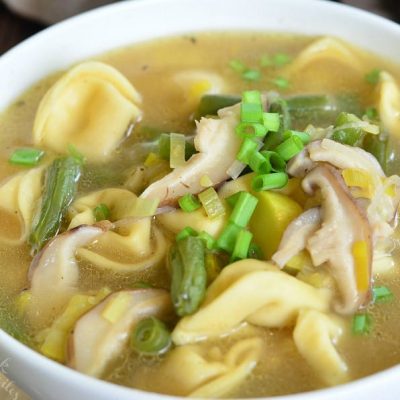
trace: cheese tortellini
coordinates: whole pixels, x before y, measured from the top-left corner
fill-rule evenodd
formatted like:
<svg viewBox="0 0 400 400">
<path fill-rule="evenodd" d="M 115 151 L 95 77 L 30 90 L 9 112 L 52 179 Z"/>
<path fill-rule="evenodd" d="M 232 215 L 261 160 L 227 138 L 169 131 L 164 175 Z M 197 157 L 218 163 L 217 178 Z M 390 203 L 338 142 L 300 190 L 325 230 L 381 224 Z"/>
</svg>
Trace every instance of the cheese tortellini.
<svg viewBox="0 0 400 400">
<path fill-rule="evenodd" d="M 324 312 L 329 309 L 331 295 L 329 290 L 315 288 L 281 271 L 277 267 L 270 263 L 253 260 L 243 260 L 226 267 L 209 287 L 205 298 L 199 310 L 194 314 L 183 318 L 179 321 L 172 334 L 173 341 L 179 345 L 190 343 L 219 336 L 230 333 L 244 322 L 248 322 L 258 326 L 267 327 L 282 327 L 294 324 L 300 310 L 309 308 Z"/>
<path fill-rule="evenodd" d="M 126 78 L 114 68 L 106 64 L 100 62 L 88 61 L 75 66 L 59 79 L 50 89 L 43 98 L 39 106 L 34 122 L 33 133 L 35 145 L 47 147 L 59 153 L 66 153 L 69 144 L 73 145 L 91 161 L 97 162 L 106 161 L 123 138 L 130 124 L 135 122 L 141 117 L 141 111 L 138 106 L 141 102 L 141 96 Z"/>
<path fill-rule="evenodd" d="M 335 385 L 346 382 L 349 378 L 348 373 L 348 367 L 337 351 L 335 345 L 343 332 L 343 328 L 341 322 L 337 317 L 329 316 L 314 310 L 302 310 L 299 315 L 296 326 L 293 333 L 294 340 L 298 350 L 309 364 L 319 375 L 324 382 L 329 385 Z"/>
<path fill-rule="evenodd" d="M 19 173 L 4 181 L 0 188 L 0 214 L 3 221 L 7 221 L 9 218 L 9 223 L 3 224 L 8 229 L 0 230 L 0 241 L 12 245 L 22 244 L 28 238 L 32 225 L 34 214 L 39 204 L 42 193 L 42 186 L 45 169 L 44 165 L 43 166 Z M 18 231 L 10 230 L 10 226 L 18 226 Z M 17 220 L 17 224 L 10 223 Z"/>
<path fill-rule="evenodd" d="M 110 209 L 110 221 L 118 221 L 113 230 L 108 230 L 89 246 L 78 250 L 77 254 L 83 259 L 97 267 L 113 270 L 117 272 L 129 272 L 141 270 L 159 263 L 165 255 L 167 250 L 167 242 L 159 228 L 153 225 L 151 217 L 133 217 L 137 211 L 137 196 L 126 189 L 111 188 L 94 192 L 77 199 L 70 208 L 70 216 L 71 220 L 69 229 L 84 224 L 90 225 L 95 223 L 93 211 L 96 206 L 103 203 Z"/>
<path fill-rule="evenodd" d="M 139 374 L 137 378 L 143 381 L 149 380 L 149 385 L 159 387 L 163 392 L 175 395 L 203 398 L 215 398 L 227 396 L 240 384 L 246 379 L 256 365 L 263 353 L 263 342 L 261 338 L 254 337 L 239 340 L 224 353 L 218 346 L 197 345 L 189 345 L 177 347 L 169 353 L 159 370 L 155 374 L 145 377 Z"/>
</svg>

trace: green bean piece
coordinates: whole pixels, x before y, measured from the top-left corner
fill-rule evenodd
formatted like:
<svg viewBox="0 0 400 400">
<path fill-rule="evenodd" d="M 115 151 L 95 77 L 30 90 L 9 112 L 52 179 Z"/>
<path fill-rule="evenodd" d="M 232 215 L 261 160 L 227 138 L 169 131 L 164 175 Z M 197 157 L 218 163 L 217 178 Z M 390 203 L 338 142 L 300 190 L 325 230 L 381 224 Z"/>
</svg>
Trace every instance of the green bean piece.
<svg viewBox="0 0 400 400">
<path fill-rule="evenodd" d="M 172 278 L 171 283 L 171 295 L 173 304 L 177 315 L 182 316 L 189 315 L 193 313 L 197 310 L 205 295 L 207 279 L 207 274 L 205 266 L 205 246 L 204 242 L 200 237 L 189 236 L 177 242 L 171 249 L 170 254 L 170 262 Z"/>
<path fill-rule="evenodd" d="M 356 96 L 350 94 L 328 95 L 324 94 L 318 95 L 306 95 L 290 97 L 286 99 L 288 108 L 294 127 L 302 129 L 309 124 L 320 126 L 327 126 L 333 124 L 340 113 L 344 111 L 360 116 L 363 113 L 358 99 Z"/>
<path fill-rule="evenodd" d="M 366 134 L 362 144 L 362 148 L 373 155 L 378 161 L 385 172 L 387 171 L 388 151 L 388 139 L 380 137 L 380 135 Z"/>
<path fill-rule="evenodd" d="M 163 322 L 154 317 L 150 317 L 140 321 L 134 330 L 131 337 L 131 347 L 140 354 L 151 356 L 156 356 L 164 353 L 168 351 L 172 344 L 170 332 Z"/>
<path fill-rule="evenodd" d="M 73 157 L 69 156 L 56 159 L 53 162 L 48 168 L 46 176 L 44 192 L 40 211 L 35 217 L 35 223 L 29 239 L 30 243 L 35 253 L 41 249 L 48 240 L 57 234 L 60 228 L 62 220 L 67 210 L 75 195 L 77 187 L 77 183 L 80 177 L 80 163 Z"/>
<path fill-rule="evenodd" d="M 194 119 L 197 120 L 208 115 L 217 115 L 218 110 L 227 107 L 237 104 L 241 101 L 241 97 L 233 95 L 208 94 L 203 96 L 200 101 L 198 108 L 194 116 Z"/>
<path fill-rule="evenodd" d="M 361 127 L 357 127 L 347 128 L 340 129 L 340 127 L 345 125 L 357 123 L 362 122 L 356 115 L 349 113 L 345 112 L 341 112 L 337 118 L 335 125 L 336 129 L 332 136 L 332 139 L 343 144 L 354 146 L 359 146 L 362 142 L 365 135 Z"/>
</svg>

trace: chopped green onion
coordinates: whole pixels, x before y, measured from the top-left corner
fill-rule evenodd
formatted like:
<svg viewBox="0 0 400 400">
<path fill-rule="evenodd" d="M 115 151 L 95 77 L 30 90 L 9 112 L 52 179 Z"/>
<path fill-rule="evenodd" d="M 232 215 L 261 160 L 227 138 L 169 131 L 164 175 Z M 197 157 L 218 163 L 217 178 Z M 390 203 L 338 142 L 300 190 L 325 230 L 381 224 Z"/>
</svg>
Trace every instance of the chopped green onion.
<svg viewBox="0 0 400 400">
<path fill-rule="evenodd" d="M 243 229 L 241 229 L 238 234 L 235 243 L 234 248 L 232 252 L 231 258 L 231 262 L 241 259 L 243 259 L 247 258 L 250 245 L 253 236 L 252 233 L 247 230 Z"/>
<path fill-rule="evenodd" d="M 226 198 L 225 199 L 226 201 L 232 209 L 235 207 L 236 203 L 240 196 L 241 192 L 240 191 L 233 194 Z"/>
<path fill-rule="evenodd" d="M 393 299 L 394 296 L 392 292 L 388 287 L 384 286 L 378 286 L 373 288 L 373 299 L 374 303 L 380 303 L 387 302 Z"/>
<path fill-rule="evenodd" d="M 369 107 L 365 110 L 365 114 L 369 120 L 375 120 L 373 121 L 379 120 L 379 115 L 377 109 L 374 107 Z"/>
<path fill-rule="evenodd" d="M 284 187 L 288 181 L 288 177 L 286 173 L 282 172 L 272 173 L 263 175 L 259 175 L 253 178 L 252 182 L 252 186 L 253 190 L 258 191 L 277 189 Z"/>
<path fill-rule="evenodd" d="M 162 133 L 159 138 L 158 145 L 158 153 L 161 158 L 167 160 L 169 160 L 170 156 L 170 135 L 166 133 Z"/>
<path fill-rule="evenodd" d="M 45 153 L 43 150 L 32 148 L 22 148 L 14 151 L 9 158 L 9 162 L 16 165 L 27 166 L 33 166 L 37 165 Z"/>
<path fill-rule="evenodd" d="M 261 76 L 261 72 L 259 70 L 251 69 L 247 69 L 242 73 L 242 77 L 244 80 L 251 81 L 256 81 L 260 80 Z"/>
<path fill-rule="evenodd" d="M 241 72 L 245 71 L 246 67 L 243 62 L 239 61 L 241 60 L 234 59 L 229 62 L 229 66 L 235 71 L 237 72 Z"/>
<path fill-rule="evenodd" d="M 187 226 L 178 233 L 175 238 L 177 242 L 190 236 L 197 236 L 198 234 L 194 229 L 188 226 Z"/>
<path fill-rule="evenodd" d="M 228 220 L 233 223 L 242 228 L 245 228 L 248 224 L 255 209 L 258 203 L 258 199 L 254 196 L 247 192 L 241 190 L 238 197 L 235 202 L 233 210 Z"/>
<path fill-rule="evenodd" d="M 170 332 L 164 323 L 154 317 L 150 317 L 140 321 L 134 330 L 131 337 L 131 347 L 140 354 L 149 355 L 159 355 L 168 351 L 172 343 Z"/>
<path fill-rule="evenodd" d="M 242 102 L 244 103 L 251 104 L 255 104 L 262 105 L 261 93 L 257 90 L 253 90 L 249 91 L 244 91 L 242 95 Z"/>
<path fill-rule="evenodd" d="M 248 164 L 249 164 L 249 159 L 252 154 L 256 152 L 259 146 L 259 144 L 254 140 L 250 138 L 245 138 L 243 141 L 238 153 L 237 154 L 236 158 L 243 163 Z"/>
<path fill-rule="evenodd" d="M 81 165 L 84 165 L 86 160 L 85 156 L 73 145 L 72 144 L 68 144 L 67 148 L 70 155 L 72 157 Z"/>
<path fill-rule="evenodd" d="M 257 123 L 261 121 L 263 117 L 263 112 L 262 105 L 260 104 L 254 103 L 250 103 L 242 102 L 241 105 L 241 122 L 250 123 Z"/>
<path fill-rule="evenodd" d="M 283 77 L 278 77 L 276 78 L 271 80 L 272 85 L 273 84 L 277 87 L 281 89 L 287 89 L 290 85 L 289 80 Z"/>
<path fill-rule="evenodd" d="M 260 59 L 260 66 L 263 67 L 269 67 L 273 65 L 273 61 L 269 55 L 262 55 Z"/>
<path fill-rule="evenodd" d="M 186 163 L 185 156 L 185 148 L 186 142 L 184 134 L 172 133 L 170 135 L 170 168 L 177 168 L 182 166 Z"/>
<path fill-rule="evenodd" d="M 262 174 L 266 174 L 270 172 L 271 170 L 271 166 L 268 160 L 259 152 L 255 152 L 250 155 L 249 160 L 249 165 L 252 170 L 257 173 Z"/>
<path fill-rule="evenodd" d="M 380 79 L 381 70 L 377 68 L 373 69 L 373 70 L 366 74 L 365 79 L 368 83 L 374 85 L 378 83 Z"/>
<path fill-rule="evenodd" d="M 291 61 L 291 57 L 287 54 L 283 53 L 276 53 L 273 58 L 273 62 L 276 66 L 280 67 L 285 65 L 289 63 Z"/>
<path fill-rule="evenodd" d="M 372 320 L 371 316 L 367 313 L 359 313 L 361 314 L 356 314 L 353 316 L 352 327 L 353 334 L 358 335 L 369 334 L 372 328 Z"/>
<path fill-rule="evenodd" d="M 217 241 L 217 247 L 220 249 L 224 250 L 229 253 L 232 253 L 234 248 L 237 236 L 241 228 L 234 223 L 232 222 L 228 222 Z"/>
<path fill-rule="evenodd" d="M 267 130 L 267 131 L 272 132 L 276 132 L 279 130 L 280 124 L 280 115 L 277 113 L 263 113 L 263 123 Z"/>
<path fill-rule="evenodd" d="M 349 145 L 354 146 L 358 146 L 362 141 L 365 135 L 361 127 L 362 121 L 355 115 L 350 113 L 342 112 L 338 116 L 335 123 L 335 128 L 332 137 L 332 139 L 338 142 Z M 348 126 L 355 125 L 352 127 Z"/>
<path fill-rule="evenodd" d="M 265 159 L 266 159 L 270 166 L 270 171 L 277 172 L 285 172 L 286 170 L 286 163 L 284 159 L 274 151 L 261 151 L 261 153 Z"/>
<path fill-rule="evenodd" d="M 207 215 L 211 218 L 215 218 L 225 214 L 225 209 L 217 193 L 212 186 L 199 194 L 198 197 L 203 206 L 205 210 Z"/>
<path fill-rule="evenodd" d="M 283 138 L 286 139 L 295 136 L 299 138 L 302 142 L 305 145 L 309 143 L 310 141 L 310 136 L 308 133 L 299 131 L 292 130 L 288 130 L 283 133 Z"/>
<path fill-rule="evenodd" d="M 246 123 L 242 122 L 237 125 L 236 129 L 236 133 L 237 133 L 239 137 L 244 138 L 243 139 L 247 137 L 250 138 L 259 137 L 263 138 L 266 134 L 267 130 L 263 124 L 259 123 Z"/>
<path fill-rule="evenodd" d="M 216 246 L 216 241 L 210 234 L 205 231 L 201 231 L 197 236 L 203 240 L 205 244 L 207 249 L 210 250 L 214 249 Z"/>
<path fill-rule="evenodd" d="M 295 136 L 292 136 L 277 146 L 274 150 L 274 151 L 286 161 L 290 160 L 292 158 L 296 155 L 303 150 L 304 146 L 302 141 L 299 137 Z"/>
<path fill-rule="evenodd" d="M 110 211 L 107 205 L 103 203 L 101 203 L 94 208 L 93 212 L 95 219 L 96 223 L 97 222 L 110 219 Z"/>
<path fill-rule="evenodd" d="M 178 202 L 181 208 L 184 212 L 192 212 L 196 210 L 201 207 L 201 205 L 197 198 L 192 194 L 188 193 L 181 197 Z"/>
<path fill-rule="evenodd" d="M 249 247 L 248 256 L 247 256 L 248 258 L 261 260 L 265 258 L 264 257 L 261 249 L 257 244 L 253 243 L 251 243 Z"/>
</svg>

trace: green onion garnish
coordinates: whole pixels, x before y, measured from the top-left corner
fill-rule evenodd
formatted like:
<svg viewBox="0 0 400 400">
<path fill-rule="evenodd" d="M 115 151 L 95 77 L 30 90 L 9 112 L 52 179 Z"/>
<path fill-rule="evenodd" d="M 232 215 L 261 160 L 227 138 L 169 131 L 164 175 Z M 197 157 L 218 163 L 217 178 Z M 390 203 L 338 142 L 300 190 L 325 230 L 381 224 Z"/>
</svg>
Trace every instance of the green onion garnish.
<svg viewBox="0 0 400 400">
<path fill-rule="evenodd" d="M 184 212 L 192 212 L 196 210 L 201 207 L 201 205 L 198 199 L 192 194 L 188 193 L 181 197 L 178 202 L 181 208 Z"/>
<path fill-rule="evenodd" d="M 231 254 L 233 250 L 235 245 L 237 235 L 241 229 L 241 228 L 234 223 L 232 222 L 228 222 L 217 241 L 217 247 Z"/>
<path fill-rule="evenodd" d="M 168 351 L 172 344 L 170 332 L 164 323 L 154 317 L 150 317 L 143 320 L 138 323 L 131 337 L 131 347 L 140 354 L 151 355 L 159 355 Z"/>
<path fill-rule="evenodd" d="M 238 153 L 237 154 L 236 158 L 243 163 L 248 164 L 249 164 L 249 160 L 251 155 L 256 152 L 259 146 L 259 144 L 254 140 L 250 138 L 245 138 L 243 141 Z"/>
<path fill-rule="evenodd" d="M 291 57 L 287 54 L 283 53 L 278 53 L 274 55 L 273 60 L 274 65 L 279 67 L 283 66 L 287 64 L 291 61 Z"/>
<path fill-rule="evenodd" d="M 280 124 L 280 115 L 277 113 L 263 113 L 263 121 L 264 125 L 269 132 L 276 132 L 279 130 Z"/>
<path fill-rule="evenodd" d="M 185 157 L 185 150 L 186 142 L 184 134 L 172 133 L 170 135 L 170 167 L 175 168 L 183 166 L 186 162 Z"/>
<path fill-rule="evenodd" d="M 240 191 L 233 194 L 226 198 L 225 199 L 225 200 L 233 210 L 234 206 L 235 208 L 236 203 L 240 196 L 241 192 Z"/>
<path fill-rule="evenodd" d="M 253 213 L 258 203 L 258 199 L 254 196 L 247 192 L 241 191 L 235 202 L 233 210 L 228 220 L 233 223 L 242 228 L 245 228 L 248 224 Z"/>
<path fill-rule="evenodd" d="M 207 215 L 211 218 L 215 218 L 225 214 L 225 209 L 217 193 L 212 186 L 199 194 L 198 197 L 203 206 L 205 210 Z"/>
<path fill-rule="evenodd" d="M 190 236 L 196 236 L 199 234 L 194 229 L 188 226 L 187 226 L 179 232 L 176 236 L 176 241 L 179 241 L 186 238 Z"/>
<path fill-rule="evenodd" d="M 277 154 L 281 156 L 285 161 L 287 161 L 294 157 L 296 155 L 303 150 L 304 146 L 302 140 L 297 136 L 291 136 L 291 137 L 287 139 L 277 146 L 274 150 Z"/>
<path fill-rule="evenodd" d="M 283 138 L 286 139 L 295 136 L 299 138 L 302 142 L 305 145 L 309 143 L 311 139 L 310 140 L 310 136 L 308 133 L 299 131 L 292 130 L 288 130 L 283 133 Z"/>
<path fill-rule="evenodd" d="M 283 77 L 278 77 L 276 78 L 271 80 L 272 85 L 273 84 L 277 87 L 281 89 L 287 89 L 290 85 L 289 80 Z"/>
<path fill-rule="evenodd" d="M 370 84 L 374 85 L 378 83 L 380 79 L 381 70 L 377 68 L 374 69 L 365 75 L 365 80 Z"/>
<path fill-rule="evenodd" d="M 240 259 L 244 259 L 247 258 L 249 249 L 251 242 L 253 236 L 252 233 L 247 230 L 243 229 L 241 229 L 238 234 L 236 238 L 235 244 L 232 252 L 230 261 L 233 262 Z"/>
<path fill-rule="evenodd" d="M 367 313 L 359 313 L 361 314 L 356 314 L 353 316 L 352 325 L 352 330 L 353 334 L 358 335 L 362 335 L 370 333 L 370 332 L 372 328 L 372 320 L 371 316 Z"/>
<path fill-rule="evenodd" d="M 271 166 L 268 160 L 259 152 L 255 152 L 250 155 L 249 160 L 249 165 L 252 170 L 257 173 L 262 174 L 266 174 L 270 172 L 271 172 Z"/>
<path fill-rule="evenodd" d="M 263 111 L 261 103 L 260 104 L 254 103 L 250 103 L 242 102 L 241 105 L 241 121 L 247 123 L 256 123 L 261 121 L 263 117 Z"/>
<path fill-rule="evenodd" d="M 249 258 L 262 260 L 264 257 L 261 249 L 257 244 L 253 243 L 251 243 L 249 247 L 248 255 L 247 257 Z"/>
<path fill-rule="evenodd" d="M 170 135 L 167 133 L 162 133 L 159 138 L 158 145 L 158 153 L 161 159 L 169 160 L 170 154 Z"/>
<path fill-rule="evenodd" d="M 242 95 L 242 102 L 248 104 L 255 104 L 262 105 L 261 93 L 257 90 L 251 90 L 249 91 L 244 91 Z"/>
<path fill-rule="evenodd" d="M 93 209 L 93 213 L 96 222 L 97 222 L 110 219 L 110 210 L 106 204 L 102 203 L 98 205 Z"/>
<path fill-rule="evenodd" d="M 25 166 L 33 166 L 37 165 L 45 153 L 43 150 L 32 148 L 22 148 L 14 151 L 9 158 L 9 162 L 16 165 Z"/>
<path fill-rule="evenodd" d="M 246 67 L 243 62 L 239 61 L 241 60 L 234 59 L 229 62 L 229 66 L 235 71 L 237 72 L 241 72 L 245 71 Z"/>
<path fill-rule="evenodd" d="M 198 237 L 202 239 L 204 241 L 207 248 L 209 250 L 215 249 L 216 245 L 216 241 L 210 234 L 205 231 L 201 231 L 198 235 Z"/>
<path fill-rule="evenodd" d="M 282 172 L 273 173 L 262 175 L 258 175 L 252 179 L 252 186 L 253 190 L 258 191 L 277 189 L 284 187 L 288 181 L 288 177 L 286 173 Z"/>
<path fill-rule="evenodd" d="M 260 80 L 261 76 L 261 72 L 259 70 L 253 69 L 247 69 L 242 73 L 242 77 L 244 80 L 251 81 L 256 81 Z"/>
<path fill-rule="evenodd" d="M 242 122 L 237 125 L 236 129 L 236 133 L 237 133 L 239 137 L 244 138 L 243 139 L 247 137 L 250 138 L 258 137 L 262 138 L 266 135 L 267 131 L 267 130 L 263 124 L 259 123 L 248 123 Z"/>
<path fill-rule="evenodd" d="M 374 303 L 382 303 L 387 302 L 393 299 L 394 296 L 392 292 L 388 287 L 384 286 L 377 286 L 372 289 L 373 293 L 373 299 Z"/>
<path fill-rule="evenodd" d="M 275 172 L 285 172 L 286 170 L 286 163 L 285 161 L 280 155 L 273 151 L 261 151 L 261 153 L 266 160 L 269 164 L 270 168 L 270 171 Z"/>
</svg>

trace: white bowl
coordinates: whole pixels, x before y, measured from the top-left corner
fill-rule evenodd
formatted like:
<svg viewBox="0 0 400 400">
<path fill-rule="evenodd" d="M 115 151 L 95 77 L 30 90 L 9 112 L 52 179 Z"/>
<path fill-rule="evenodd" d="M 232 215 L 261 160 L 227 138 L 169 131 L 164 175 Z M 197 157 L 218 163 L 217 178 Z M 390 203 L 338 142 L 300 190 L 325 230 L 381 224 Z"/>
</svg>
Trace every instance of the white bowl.
<svg viewBox="0 0 400 400">
<path fill-rule="evenodd" d="M 400 42 L 400 26 L 379 17 L 349 7 L 323 1 L 311 0 L 138 0 L 122 2 L 95 10 L 54 26 L 34 36 L 11 50 L 0 58 L 0 111 L 27 88 L 41 78 L 56 70 L 63 69 L 75 62 L 120 46 L 164 36 L 197 31 L 224 30 L 243 30 L 285 32 L 334 35 L 381 55 L 400 61 L 398 46 Z M 158 400 L 172 397 L 143 392 L 118 386 L 83 375 L 49 360 L 18 342 L 0 330 L 0 371 L 4 372 L 35 400 L 114 400 Z M 338 387 L 302 394 L 280 397 L 281 400 L 328 399 L 354 400 L 359 399 L 400 399 L 400 365 L 369 377 Z M 0 398 L 7 397 L 6 385 L 2 383 L 0 390 Z M 16 398 L 9 393 L 9 399 Z"/>
</svg>

